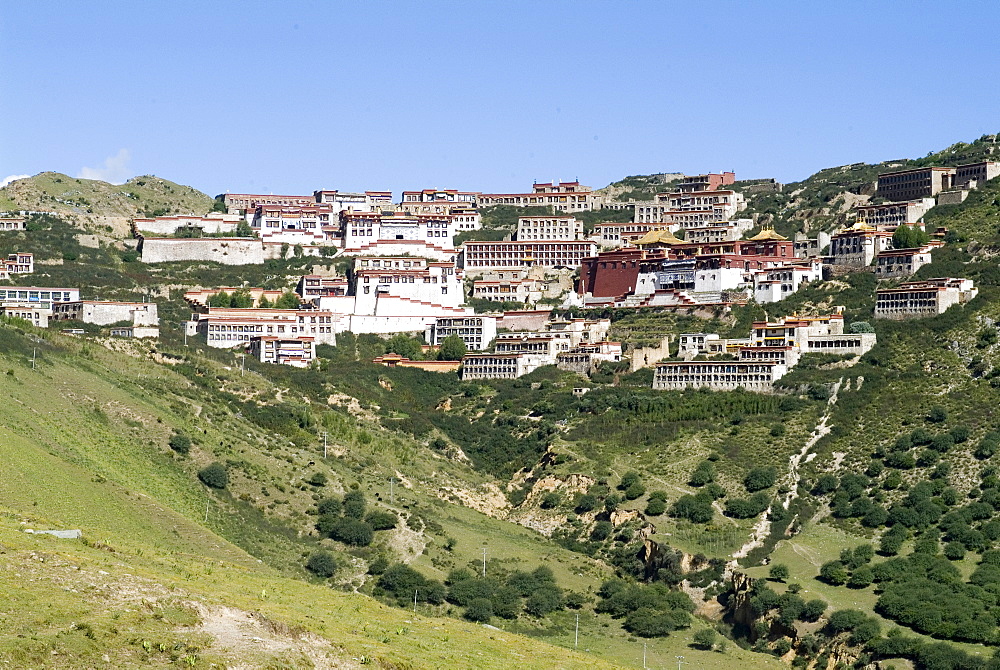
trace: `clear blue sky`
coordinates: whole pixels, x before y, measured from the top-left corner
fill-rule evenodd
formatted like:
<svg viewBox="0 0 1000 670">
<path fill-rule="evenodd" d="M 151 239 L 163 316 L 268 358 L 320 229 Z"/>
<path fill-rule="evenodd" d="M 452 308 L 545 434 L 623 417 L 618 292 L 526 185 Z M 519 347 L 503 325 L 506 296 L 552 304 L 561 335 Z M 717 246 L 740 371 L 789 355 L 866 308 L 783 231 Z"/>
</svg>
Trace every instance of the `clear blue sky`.
<svg viewBox="0 0 1000 670">
<path fill-rule="evenodd" d="M 208 191 L 308 193 L 317 188 L 352 190 L 447 188 L 499 192 L 524 192 L 534 180 L 574 179 L 597 188 L 628 174 L 735 170 L 740 178 L 801 179 L 825 166 L 917 156 L 1000 129 L 1000 54 L 995 47 L 1000 3 L 992 2 L 547 2 L 260 2 L 210 1 L 74 2 L 0 0 L 0 177 L 50 170 L 119 181 L 136 174 L 154 174 Z"/>
</svg>

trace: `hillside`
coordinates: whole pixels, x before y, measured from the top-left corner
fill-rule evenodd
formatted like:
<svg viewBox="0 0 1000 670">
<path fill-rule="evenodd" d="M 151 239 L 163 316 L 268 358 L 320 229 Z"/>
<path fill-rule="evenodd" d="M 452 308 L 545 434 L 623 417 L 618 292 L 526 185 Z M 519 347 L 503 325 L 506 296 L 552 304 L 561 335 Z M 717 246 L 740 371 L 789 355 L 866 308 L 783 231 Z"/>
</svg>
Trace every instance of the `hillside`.
<svg viewBox="0 0 1000 670">
<path fill-rule="evenodd" d="M 0 253 L 32 250 L 40 261 L 37 274 L 16 278 L 22 284 L 85 286 L 105 298 L 158 300 L 163 336 L 154 344 L 61 335 L 13 320 L 0 322 L 0 374 L 8 401 L 0 405 L 0 566 L 0 592 L 18 594 L 1 606 L 0 655 L 12 666 L 92 667 L 106 654 L 115 667 L 246 665 L 250 667 L 643 667 L 671 666 L 679 655 L 695 668 L 846 666 L 988 669 L 1000 636 L 1000 482 L 998 478 L 1000 359 L 1000 180 L 994 180 L 959 205 L 935 208 L 926 219 L 951 233 L 918 277 L 970 276 L 981 292 L 970 304 L 915 323 L 873 322 L 875 277 L 863 272 L 812 284 L 780 303 L 720 309 L 709 319 L 651 309 L 593 311 L 613 319 L 611 335 L 636 348 L 685 331 L 743 335 L 753 319 L 845 309 L 845 322 L 872 325 L 880 343 L 858 361 L 811 353 L 785 378 L 778 394 L 652 391 L 651 370 L 610 363 L 589 379 L 545 367 L 514 381 L 462 382 L 453 375 L 375 366 L 370 360 L 400 343 L 343 333 L 312 370 L 266 366 L 182 337 L 186 288 L 242 284 L 289 289 L 318 259 L 291 259 L 240 268 L 201 263 L 140 264 L 122 244 L 85 246 L 71 217 L 38 217 L 29 230 L 0 236 Z M 833 226 L 849 197 L 870 198 L 875 173 L 891 165 L 962 162 L 993 153 L 994 136 L 918 159 L 826 169 L 774 195 L 748 197 L 756 213 L 788 231 Z M 83 540 L 64 540 L 21 532 L 27 528 L 81 528 Z M 497 231 L 507 229 L 518 213 L 499 208 L 489 213 Z M 656 177 L 621 182 L 636 189 L 656 187 Z"/>
<path fill-rule="evenodd" d="M 15 181 L 0 190 L 0 211 L 14 211 L 21 210 L 51 212 L 82 217 L 118 217 L 123 218 L 172 214 L 204 214 L 213 207 L 213 199 L 191 187 L 181 185 L 153 176 L 137 176 L 120 185 L 111 184 L 103 181 L 73 178 L 56 172 L 43 172 L 32 177 Z"/>
</svg>

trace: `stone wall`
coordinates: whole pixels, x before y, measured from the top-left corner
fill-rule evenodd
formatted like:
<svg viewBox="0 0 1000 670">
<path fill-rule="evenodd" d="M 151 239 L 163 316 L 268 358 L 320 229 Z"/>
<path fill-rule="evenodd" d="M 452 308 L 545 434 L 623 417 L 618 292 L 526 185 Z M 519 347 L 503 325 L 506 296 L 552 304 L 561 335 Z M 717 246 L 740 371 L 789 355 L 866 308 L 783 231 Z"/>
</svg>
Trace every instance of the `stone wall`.
<svg viewBox="0 0 1000 670">
<path fill-rule="evenodd" d="M 210 261 L 228 265 L 262 264 L 265 260 L 264 247 L 260 240 L 247 238 L 141 238 L 140 248 L 142 261 L 146 263 L 153 263 L 183 261 Z"/>
</svg>

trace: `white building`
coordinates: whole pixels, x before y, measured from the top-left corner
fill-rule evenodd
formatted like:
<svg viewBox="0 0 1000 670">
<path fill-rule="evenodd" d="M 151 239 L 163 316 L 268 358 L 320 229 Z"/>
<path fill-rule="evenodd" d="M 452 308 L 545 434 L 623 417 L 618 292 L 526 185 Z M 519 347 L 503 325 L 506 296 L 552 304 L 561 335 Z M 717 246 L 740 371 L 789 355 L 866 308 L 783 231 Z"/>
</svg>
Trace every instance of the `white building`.
<svg viewBox="0 0 1000 670">
<path fill-rule="evenodd" d="M 743 361 L 672 361 L 658 363 L 655 370 L 652 388 L 660 390 L 682 390 L 692 388 L 709 388 L 715 390 L 734 390 L 741 388 L 751 391 L 768 392 L 773 391 L 773 384 L 787 373 L 788 367 L 781 363 L 766 361 L 753 362 Z"/>
<path fill-rule="evenodd" d="M 15 303 L 22 303 L 37 304 L 45 308 L 51 307 L 51 303 L 80 301 L 80 289 L 76 288 L 24 287 L 6 286 L 0 286 L 0 304 Z"/>
<path fill-rule="evenodd" d="M 491 379 L 514 379 L 525 375 L 544 365 L 549 365 L 554 362 L 543 356 L 513 353 L 482 353 L 480 354 L 468 354 L 462 359 L 461 376 L 462 380 Z"/>
<path fill-rule="evenodd" d="M 452 260 L 456 253 L 452 239 L 455 233 L 453 217 L 445 214 L 432 215 L 391 212 L 366 213 L 342 212 L 340 218 L 342 229 L 344 254 L 400 255 L 408 254 L 433 258 L 440 260 Z"/>
<path fill-rule="evenodd" d="M 403 191 L 400 205 L 407 206 L 417 203 L 442 203 L 448 205 L 459 205 L 463 204 L 472 207 L 476 205 L 479 192 L 466 192 L 453 189 L 425 189 L 417 191 Z"/>
<path fill-rule="evenodd" d="M 935 199 L 930 197 L 908 201 L 894 202 L 872 205 L 862 205 L 855 208 L 857 221 L 870 227 L 876 228 L 881 226 L 890 227 L 906 224 L 915 224 L 919 222 L 929 209 L 935 206 Z"/>
<path fill-rule="evenodd" d="M 453 264 L 408 257 L 383 257 L 369 258 L 363 257 L 355 260 L 354 274 L 355 288 L 355 305 L 352 313 L 358 315 L 392 314 L 396 315 L 427 314 L 428 308 L 438 314 L 445 310 L 459 310 L 464 300 L 462 274 Z"/>
<path fill-rule="evenodd" d="M 308 336 L 284 337 L 264 335 L 252 337 L 247 345 L 248 353 L 261 362 L 266 363 L 289 365 L 295 367 L 306 368 L 316 357 L 316 350 L 315 339 Z"/>
<path fill-rule="evenodd" d="M 582 259 L 596 255 L 597 244 L 590 241 L 559 241 L 525 242 L 503 241 L 497 242 L 468 241 L 462 246 L 462 266 L 468 271 L 508 270 L 535 267 L 553 268 L 558 267 L 575 268 L 579 267 Z"/>
<path fill-rule="evenodd" d="M 264 242 L 279 243 L 307 246 L 331 245 L 337 242 L 337 230 L 334 211 L 330 205 L 315 205 L 299 207 L 287 207 L 271 205 L 260 205 L 255 209 L 250 225 Z"/>
<path fill-rule="evenodd" d="M 822 279 L 822 262 L 818 259 L 753 272 L 754 295 L 756 302 L 763 304 L 777 302 L 796 292 L 804 285 Z"/>
<path fill-rule="evenodd" d="M 829 258 L 831 264 L 858 267 L 866 267 L 872 264 L 877 254 L 890 248 L 892 240 L 892 232 L 858 223 L 853 226 L 833 235 L 830 243 Z"/>
<path fill-rule="evenodd" d="M 159 336 L 157 307 L 156 303 L 76 300 L 52 303 L 52 320 L 74 320 L 104 326 L 126 323 L 128 328 L 137 329 L 128 337 L 146 337 L 155 338 Z"/>
<path fill-rule="evenodd" d="M 944 312 L 953 305 L 966 303 L 975 298 L 978 292 L 971 279 L 955 278 L 936 278 L 922 281 L 904 282 L 895 288 L 877 289 L 874 317 L 897 320 L 934 316 Z"/>
<path fill-rule="evenodd" d="M 34 272 L 34 261 L 32 253 L 22 253 L 10 253 L 6 260 L 0 260 L 0 280 L 8 280 L 12 274 L 29 274 Z"/>
<path fill-rule="evenodd" d="M 937 248 L 943 246 L 943 242 L 935 241 L 918 248 L 886 250 L 878 253 L 875 262 L 875 272 L 878 279 L 889 279 L 913 275 L 921 267 L 932 261 L 932 251 Z"/>
<path fill-rule="evenodd" d="M 730 190 L 677 192 L 656 194 L 653 204 L 636 204 L 634 221 L 649 223 L 675 223 L 687 227 L 700 227 L 715 222 L 726 221 L 732 218 L 740 211 L 746 207 L 745 199 L 741 193 Z"/>
<path fill-rule="evenodd" d="M 16 217 L 0 217 L 0 231 L 17 231 L 26 230 L 26 221 L 24 218 Z"/>
<path fill-rule="evenodd" d="M 437 317 L 428 327 L 425 332 L 425 339 L 428 344 L 435 346 L 440 346 L 444 339 L 452 335 L 456 335 L 462 339 L 469 351 L 478 351 L 488 348 L 492 343 L 497 334 L 496 316 L 480 315 L 455 316 Z"/>
<path fill-rule="evenodd" d="M 516 239 L 520 241 L 555 240 L 580 240 L 583 236 L 583 222 L 571 216 L 525 216 L 518 219 Z"/>
<path fill-rule="evenodd" d="M 185 326 L 188 336 L 200 335 L 205 337 L 208 346 L 219 348 L 229 348 L 247 345 L 253 337 L 268 336 L 279 336 L 312 337 L 317 344 L 335 345 L 340 316 L 328 311 L 318 310 L 209 308 L 207 312 L 194 314 Z"/>
<path fill-rule="evenodd" d="M 724 351 L 713 350 L 711 345 L 721 342 L 719 335 L 715 333 L 681 333 L 678 338 L 678 355 L 682 358 L 689 358 L 700 354 L 717 353 L 724 353 Z"/>
<path fill-rule="evenodd" d="M 540 207 L 549 206 L 555 211 L 570 213 L 598 209 L 604 207 L 605 197 L 592 193 L 592 188 L 575 182 L 535 183 L 531 193 L 497 194 L 477 194 L 477 207 L 504 205 L 522 207 Z"/>
</svg>

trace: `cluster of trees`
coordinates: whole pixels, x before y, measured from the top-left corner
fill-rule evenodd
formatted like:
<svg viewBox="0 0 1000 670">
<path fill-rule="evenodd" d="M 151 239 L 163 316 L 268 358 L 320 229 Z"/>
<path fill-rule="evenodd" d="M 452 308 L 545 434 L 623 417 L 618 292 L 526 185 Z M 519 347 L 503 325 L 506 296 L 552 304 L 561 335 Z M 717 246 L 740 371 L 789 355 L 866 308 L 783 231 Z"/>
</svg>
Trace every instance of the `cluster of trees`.
<svg viewBox="0 0 1000 670">
<path fill-rule="evenodd" d="M 997 615 L 1000 604 L 1000 551 L 992 550 L 984 552 L 981 561 L 967 582 L 963 581 L 961 572 L 946 558 L 926 550 L 916 551 L 907 557 L 895 557 L 873 567 L 873 578 L 880 586 L 882 591 L 876 604 L 876 611 L 886 617 L 938 638 L 988 643 L 997 642 Z"/>
<path fill-rule="evenodd" d="M 827 607 L 826 603 L 820 599 L 805 600 L 796 593 L 796 589 L 789 589 L 786 593 L 779 595 L 774 591 L 761 579 L 754 582 L 749 601 L 750 609 L 757 619 L 761 619 L 776 609 L 776 620 L 784 626 L 789 627 L 796 621 L 815 622 L 823 615 Z"/>
<path fill-rule="evenodd" d="M 422 340 L 401 333 L 394 336 L 385 342 L 385 351 L 395 353 L 413 360 L 424 360 L 423 344 Z M 451 361 L 461 360 L 467 352 L 467 347 L 463 339 L 457 335 L 450 335 L 443 340 L 436 356 L 436 360 Z M 435 354 L 431 354 L 433 360 Z"/>
<path fill-rule="evenodd" d="M 871 564 L 875 552 L 871 544 L 863 544 L 853 549 L 846 548 L 841 552 L 839 560 L 831 561 L 823 564 L 820 569 L 820 579 L 834 585 L 846 585 L 852 588 L 864 588 L 870 586 L 874 579 Z"/>
<path fill-rule="evenodd" d="M 300 306 L 300 297 L 292 291 L 286 291 L 272 303 L 263 295 L 257 303 L 247 290 L 242 289 L 231 292 L 221 291 L 209 297 L 208 302 L 209 307 L 228 308 L 239 308 L 243 309 L 257 307 L 261 308 L 296 309 Z"/>
<path fill-rule="evenodd" d="M 463 616 L 472 621 L 489 622 L 493 617 L 516 620 L 523 612 L 539 618 L 568 607 L 580 609 L 587 600 L 581 594 L 564 592 L 558 585 L 550 568 L 542 565 L 530 572 L 520 570 L 483 577 L 463 568 L 452 570 L 444 583 L 426 578 L 412 568 L 403 564 L 394 564 L 384 571 L 377 582 L 376 594 L 390 597 L 402 607 L 413 602 L 415 596 L 420 603 L 440 604 L 446 601 L 464 608 Z"/>
<path fill-rule="evenodd" d="M 317 518 L 316 529 L 323 535 L 352 546 L 369 546 L 373 540 L 375 532 L 395 528 L 399 520 L 392 512 L 381 510 L 368 511 L 364 494 L 358 490 L 352 490 L 345 494 L 342 499 L 337 497 L 330 497 L 320 500 L 317 505 Z"/>
<path fill-rule="evenodd" d="M 672 590 L 664 584 L 633 584 L 620 579 L 613 579 L 605 582 L 598 592 L 600 598 L 595 609 L 598 613 L 607 613 L 617 619 L 624 619 L 623 627 L 630 632 L 641 637 L 662 637 L 677 629 L 689 627 L 694 606 L 689 597 L 684 593 Z"/>
</svg>

